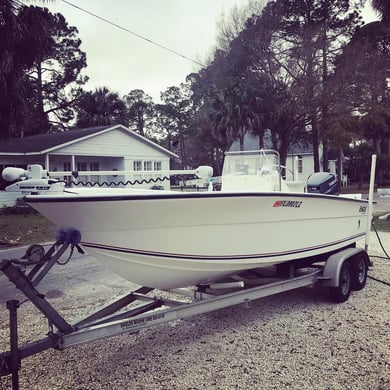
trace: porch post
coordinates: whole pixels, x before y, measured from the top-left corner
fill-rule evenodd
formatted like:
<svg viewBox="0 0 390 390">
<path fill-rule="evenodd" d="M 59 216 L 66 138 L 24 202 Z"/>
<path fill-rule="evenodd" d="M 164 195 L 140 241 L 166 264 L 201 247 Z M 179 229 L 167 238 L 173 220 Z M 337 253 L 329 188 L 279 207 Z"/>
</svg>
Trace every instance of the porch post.
<svg viewBox="0 0 390 390">
<path fill-rule="evenodd" d="M 48 171 L 50 171 L 49 162 L 49 154 L 46 154 L 45 157 L 45 169 Z"/>
<path fill-rule="evenodd" d="M 71 172 L 76 171 L 76 166 L 75 155 L 72 155 L 71 158 Z M 76 185 L 74 184 L 76 180 L 77 179 L 72 176 L 71 177 L 71 182 L 70 186 L 73 187 Z"/>
</svg>

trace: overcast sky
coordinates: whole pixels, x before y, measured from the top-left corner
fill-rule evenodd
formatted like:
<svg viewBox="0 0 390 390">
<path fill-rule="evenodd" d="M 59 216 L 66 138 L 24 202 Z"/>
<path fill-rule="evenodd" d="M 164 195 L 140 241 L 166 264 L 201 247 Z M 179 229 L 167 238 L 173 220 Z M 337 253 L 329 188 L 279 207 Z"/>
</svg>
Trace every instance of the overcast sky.
<svg viewBox="0 0 390 390">
<path fill-rule="evenodd" d="M 45 3 L 51 12 L 58 12 L 64 15 L 69 25 L 77 27 L 82 44 L 81 49 L 87 54 L 87 69 L 83 72 L 91 78 L 85 88 L 91 90 L 103 85 L 122 96 L 134 89 L 141 89 L 153 97 L 154 101 L 158 102 L 160 93 L 168 87 L 185 82 L 185 77 L 190 73 L 198 70 L 199 66 L 188 60 L 173 54 L 73 7 L 62 0 Z M 71 3 L 181 54 L 197 61 L 203 61 L 215 46 L 216 38 L 217 22 L 221 20 L 222 13 L 228 14 L 233 6 L 246 4 L 248 0 L 82 0 L 66 0 Z"/>
</svg>

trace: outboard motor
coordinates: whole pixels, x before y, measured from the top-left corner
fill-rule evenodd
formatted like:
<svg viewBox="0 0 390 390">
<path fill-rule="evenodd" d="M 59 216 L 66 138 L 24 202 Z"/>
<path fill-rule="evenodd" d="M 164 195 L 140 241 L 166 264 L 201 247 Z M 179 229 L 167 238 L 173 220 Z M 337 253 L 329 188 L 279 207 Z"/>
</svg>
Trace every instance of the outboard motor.
<svg viewBox="0 0 390 390">
<path fill-rule="evenodd" d="M 336 177 L 334 174 L 327 172 L 316 172 L 309 176 L 307 183 L 307 192 L 311 193 L 332 194 L 337 194 L 339 190 L 338 182 Z"/>
</svg>

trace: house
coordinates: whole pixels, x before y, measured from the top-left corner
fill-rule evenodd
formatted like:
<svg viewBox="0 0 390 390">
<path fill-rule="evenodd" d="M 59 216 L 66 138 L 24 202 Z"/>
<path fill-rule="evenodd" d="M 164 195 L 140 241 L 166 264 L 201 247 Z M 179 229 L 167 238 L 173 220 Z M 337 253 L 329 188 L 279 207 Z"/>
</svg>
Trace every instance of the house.
<svg viewBox="0 0 390 390">
<path fill-rule="evenodd" d="M 341 170 L 341 185 L 343 186 L 347 186 L 348 184 L 349 179 L 347 175 L 344 171 L 345 164 L 347 160 L 342 151 L 343 150 L 330 149 L 328 152 L 328 163 L 329 171 L 337 176 L 338 172 L 338 165 L 339 157 L 341 160 L 341 164 L 340 162 Z"/>
<path fill-rule="evenodd" d="M 286 161 L 286 166 L 287 170 L 286 175 L 292 179 L 292 177 L 289 173 L 293 171 L 294 163 L 296 160 L 298 177 L 296 180 L 306 182 L 309 177 L 314 171 L 314 153 L 312 145 L 298 143 L 290 146 L 288 150 Z M 319 153 L 321 169 L 322 171 L 322 147 L 319 148 Z"/>
<path fill-rule="evenodd" d="M 149 188 L 155 184 L 153 180 L 167 176 L 154 172 L 170 170 L 170 159 L 179 157 L 177 155 L 121 125 L 110 125 L 81 129 L 77 129 L 66 132 L 51 134 L 41 134 L 0 143 L 0 172 L 7 166 L 25 167 L 32 164 L 39 164 L 51 173 L 51 177 L 56 177 L 54 172 L 95 171 L 126 171 L 130 173 L 123 175 L 110 175 L 104 176 L 96 175 L 72 177 L 65 177 L 65 180 L 101 185 L 112 185 L 125 186 L 122 183 L 146 180 L 137 187 Z M 165 188 L 169 188 L 169 180 L 156 181 Z"/>
</svg>

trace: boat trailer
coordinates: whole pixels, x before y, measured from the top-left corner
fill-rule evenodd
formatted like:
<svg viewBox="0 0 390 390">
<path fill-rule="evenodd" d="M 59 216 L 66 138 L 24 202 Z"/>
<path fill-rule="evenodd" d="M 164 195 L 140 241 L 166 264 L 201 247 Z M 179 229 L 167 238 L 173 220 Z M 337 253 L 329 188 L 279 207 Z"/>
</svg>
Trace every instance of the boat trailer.
<svg viewBox="0 0 390 390">
<path fill-rule="evenodd" d="M 178 300 L 147 295 L 155 289 L 147 287 L 141 287 L 72 324 L 62 317 L 58 312 L 37 289 L 38 284 L 56 263 L 63 264 L 68 262 L 75 249 L 83 253 L 79 244 L 81 237 L 78 231 L 59 231 L 56 236 L 56 241 L 46 252 L 41 245 L 30 246 L 22 259 L 1 260 L 0 269 L 16 287 L 23 293 L 48 320 L 48 331 L 47 336 L 39 340 L 19 346 L 18 339 L 18 320 L 17 311 L 21 303 L 15 299 L 7 301 L 6 306 L 9 311 L 10 350 L 0 353 L 0 376 L 12 375 L 12 390 L 19 390 L 19 371 L 21 367 L 21 360 L 52 348 L 60 351 L 73 346 L 124 333 L 135 333 L 143 329 L 195 315 L 209 312 L 235 305 L 243 304 L 249 307 L 252 300 L 319 283 L 330 288 L 330 298 L 335 302 L 342 302 L 348 299 L 351 290 L 360 290 L 365 286 L 368 268 L 371 264 L 367 253 L 364 249 L 349 247 L 330 254 L 321 265 L 314 264 L 303 269 L 303 263 L 293 262 L 284 264 L 277 270 L 276 275 L 263 275 L 263 269 L 246 272 L 226 281 L 183 289 L 168 290 L 177 295 Z M 58 261 L 65 254 L 68 249 L 71 253 L 65 261 Z"/>
</svg>

